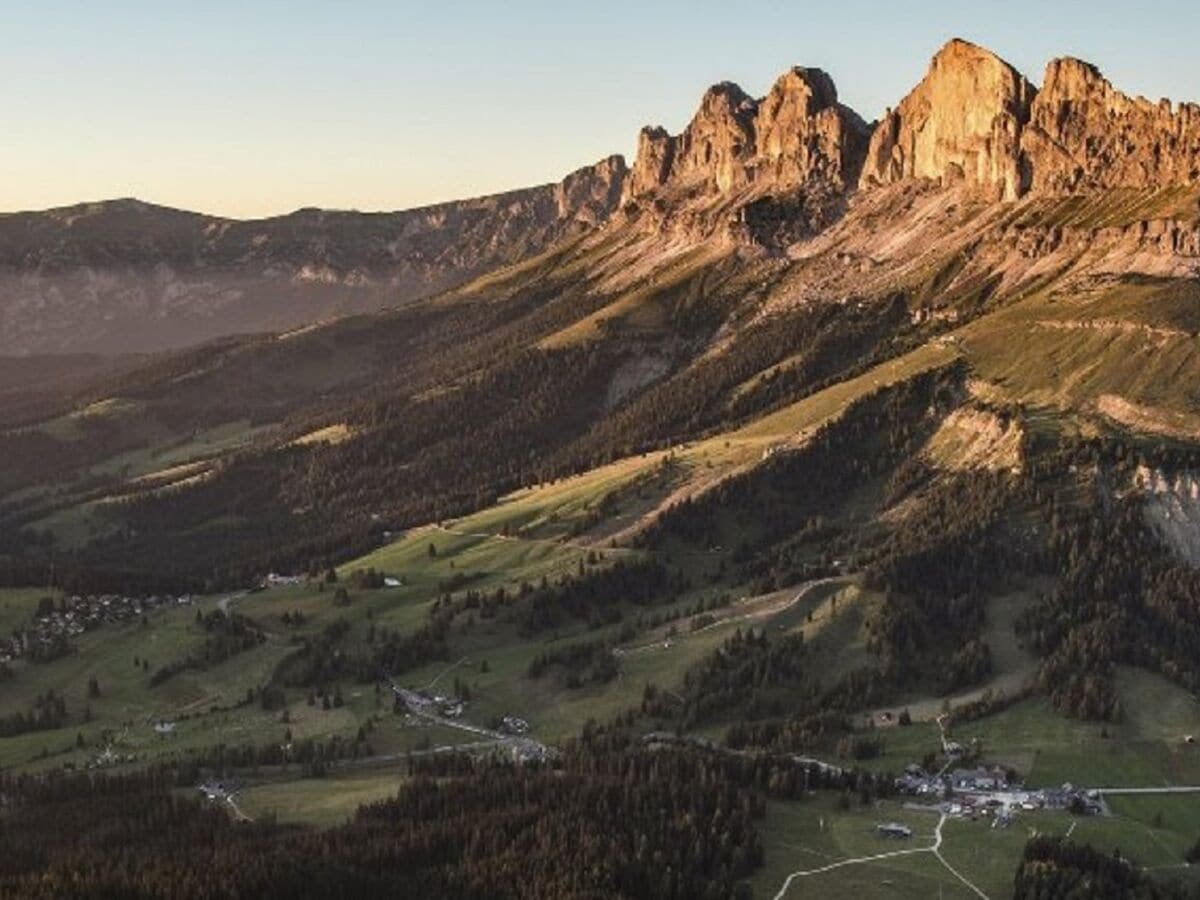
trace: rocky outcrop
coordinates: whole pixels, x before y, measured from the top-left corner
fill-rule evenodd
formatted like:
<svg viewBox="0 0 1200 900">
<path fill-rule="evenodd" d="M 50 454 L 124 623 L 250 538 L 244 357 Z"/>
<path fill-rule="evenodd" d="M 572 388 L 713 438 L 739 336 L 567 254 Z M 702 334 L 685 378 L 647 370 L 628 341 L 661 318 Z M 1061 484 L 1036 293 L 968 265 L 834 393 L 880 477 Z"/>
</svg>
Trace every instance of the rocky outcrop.
<svg viewBox="0 0 1200 900">
<path fill-rule="evenodd" d="M 936 54 L 925 77 L 896 109 L 888 112 L 873 134 L 860 181 L 866 187 L 915 178 L 949 181 L 961 180 L 997 191 L 1003 199 L 1016 199 L 1024 190 L 1028 181 L 1021 164 L 1021 131 L 1029 117 L 1035 89 L 1018 71 L 997 56 L 964 40 L 953 40 Z"/>
<path fill-rule="evenodd" d="M 1147 521 L 1156 528 L 1168 546 L 1182 559 L 1194 567 L 1200 567 L 1200 478 L 1196 473 L 1187 471 L 1168 474 L 1160 470 L 1141 465 L 1136 471 L 1133 480 L 1134 487 L 1143 499 L 1143 513 Z"/>
<path fill-rule="evenodd" d="M 734 83 L 721 83 L 710 88 L 703 97 L 699 109 L 681 134 L 673 137 L 660 127 L 647 127 L 640 132 L 638 151 L 626 192 L 627 200 L 653 192 L 667 185 L 686 186 L 724 192 L 746 181 L 745 166 L 753 154 L 754 142 L 753 119 L 757 104 Z"/>
<path fill-rule="evenodd" d="M 637 154 L 626 188 L 625 201 L 629 203 L 657 192 L 721 197 L 753 186 L 762 193 L 784 192 L 818 182 L 841 190 L 855 182 L 870 130 L 857 114 L 839 103 L 832 79 L 819 69 L 794 68 L 785 73 L 762 100 L 751 99 L 739 86 L 725 81 L 707 90 L 691 123 L 678 136 L 672 136 L 660 127 L 642 129 Z"/>
<path fill-rule="evenodd" d="M 485 271 L 538 253 L 562 238 L 606 221 L 617 205 L 627 172 L 623 157 L 613 156 L 568 175 L 561 183 L 393 213 L 361 213 L 308 209 L 269 219 L 240 221 L 175 210 L 126 199 L 0 217 L 0 356 L 37 353 L 150 351 L 191 344 L 228 334 L 284 330 L 336 315 L 367 312 L 452 288 Z"/>
<path fill-rule="evenodd" d="M 856 183 L 866 150 L 871 128 L 854 111 L 838 103 L 837 91 L 832 79 L 822 70 L 796 67 L 783 74 L 759 105 L 755 123 L 756 140 L 757 176 L 786 187 L 800 185 L 814 178 L 842 188 Z"/>
<path fill-rule="evenodd" d="M 1021 146 L 1031 177 L 1031 188 L 1034 192 L 1059 194 L 1117 188 L 1151 188 L 1200 182 L 1200 105 L 1182 104 L 1175 110 L 1169 101 L 1152 102 L 1143 98 L 1131 98 L 1115 89 L 1094 66 L 1073 58 L 1053 60 L 1047 68 L 1042 88 L 1032 105 L 1030 120 L 1022 135 Z"/>
<path fill-rule="evenodd" d="M 1001 58 L 968 42 L 954 39 L 936 55 L 926 76 L 894 111 L 889 111 L 874 133 L 860 182 L 867 187 L 909 179 L 960 180 L 996 190 L 1002 199 L 1013 200 L 1027 193 L 1058 195 L 1121 188 L 1152 189 L 1200 182 L 1200 106 L 1131 98 L 1112 87 L 1095 66 L 1070 58 L 1050 62 L 1040 92 Z"/>
<path fill-rule="evenodd" d="M 683 182 L 709 182 L 721 193 L 747 181 L 747 166 L 754 153 L 754 118 L 757 104 L 738 85 L 726 82 L 711 87 L 703 97 L 699 109 L 687 127 L 676 140 L 670 177 Z"/>
<path fill-rule="evenodd" d="M 624 157 L 620 155 L 612 155 L 594 165 L 582 168 L 572 173 L 554 187 L 554 197 L 559 221 L 594 225 L 604 222 L 618 205 L 628 169 Z"/>
<path fill-rule="evenodd" d="M 1027 260 L 1058 254 L 1063 243 L 1101 242 L 1150 274 L 1193 272 L 1200 233 L 1196 191 L 1165 191 L 1147 198 L 1109 195 L 1108 191 L 1200 185 L 1200 106 L 1130 98 L 1112 87 L 1094 66 L 1069 58 L 1050 63 L 1040 92 L 1003 59 L 966 41 L 952 40 L 935 55 L 924 78 L 874 129 L 839 101 L 834 81 L 820 69 L 796 67 L 784 72 L 761 100 L 728 81 L 708 89 L 690 123 L 676 136 L 659 127 L 643 128 L 632 168 L 616 155 L 573 173 L 557 184 L 395 213 L 367 214 L 310 210 L 258 221 L 233 221 L 124 201 L 0 216 L 0 354 L 156 350 L 246 331 L 282 330 L 334 315 L 371 311 L 458 286 L 478 274 L 541 252 L 562 238 L 603 224 L 620 208 L 622 226 L 695 243 L 715 237 L 738 248 L 784 253 L 838 221 L 850 207 L 887 194 L 938 193 L 937 183 L 970 185 L 970 201 L 1090 194 L 1088 210 L 1045 211 L 1017 223 L 1016 254 Z M 911 181 L 890 191 L 875 188 Z"/>
<path fill-rule="evenodd" d="M 627 178 L 624 191 L 626 200 L 642 196 L 654 191 L 667 182 L 670 176 L 674 159 L 675 141 L 664 128 L 657 126 L 645 126 L 639 133 L 637 150 L 634 163 Z"/>
</svg>

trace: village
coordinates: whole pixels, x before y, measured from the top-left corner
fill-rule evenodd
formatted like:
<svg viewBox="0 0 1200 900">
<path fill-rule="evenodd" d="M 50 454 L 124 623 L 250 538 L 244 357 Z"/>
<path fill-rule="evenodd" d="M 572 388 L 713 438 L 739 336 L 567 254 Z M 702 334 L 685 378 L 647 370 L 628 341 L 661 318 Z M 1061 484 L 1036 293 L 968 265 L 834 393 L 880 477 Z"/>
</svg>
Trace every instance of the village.
<svg viewBox="0 0 1200 900">
<path fill-rule="evenodd" d="M 486 750 L 498 749 L 507 750 L 515 762 L 533 762 L 544 761 L 556 755 L 554 749 L 529 737 L 530 725 L 528 721 L 515 715 L 502 715 L 493 729 L 465 722 L 462 718 L 466 705 L 466 701 L 433 693 L 428 689 L 416 690 L 403 687 L 393 681 L 391 685 L 396 701 L 396 711 L 407 715 L 411 724 L 438 724 L 470 733 L 484 739 L 472 745 L 471 749 Z M 432 748 L 429 752 L 451 752 L 463 748 L 452 745 Z"/>
<path fill-rule="evenodd" d="M 962 767 L 964 761 L 975 752 L 949 737 L 947 730 L 947 715 L 937 717 L 944 763 L 938 771 L 931 773 L 919 764 L 910 764 L 894 783 L 899 793 L 923 799 L 925 803 L 905 803 L 907 809 L 933 811 L 949 817 L 975 820 L 981 817 L 991 817 L 993 827 L 1006 828 L 1019 812 L 1033 812 L 1038 810 L 1067 811 L 1083 816 L 1105 812 L 1102 795 L 1096 790 L 1078 788 L 1069 783 L 1050 788 L 1027 789 L 1014 769 L 996 765 L 977 765 L 972 768 Z M 878 827 L 881 834 L 891 837 L 907 837 L 891 823 L 883 823 Z"/>
<path fill-rule="evenodd" d="M 1059 787 L 1028 789 L 1017 780 L 1013 771 L 997 766 L 980 766 L 973 768 L 958 768 L 931 774 L 914 764 L 907 767 L 904 774 L 896 779 L 896 788 L 903 794 L 927 800 L 926 804 L 908 803 L 905 808 L 936 810 L 949 816 L 973 819 L 992 816 L 994 827 L 1006 827 L 1019 812 L 1047 811 L 1067 811 L 1082 815 L 1100 814 L 1104 811 L 1103 799 L 1099 791 L 1076 787 L 1068 782 Z"/>
<path fill-rule="evenodd" d="M 40 602 L 28 628 L 15 629 L 9 638 L 0 639 L 0 664 L 24 658 L 39 659 L 54 658 L 68 652 L 70 639 L 106 624 L 114 624 L 139 619 L 154 610 L 172 606 L 186 606 L 195 602 L 191 595 L 155 595 L 140 597 L 112 594 L 97 595 L 79 595 L 63 598 L 56 604 L 49 596 Z"/>
</svg>

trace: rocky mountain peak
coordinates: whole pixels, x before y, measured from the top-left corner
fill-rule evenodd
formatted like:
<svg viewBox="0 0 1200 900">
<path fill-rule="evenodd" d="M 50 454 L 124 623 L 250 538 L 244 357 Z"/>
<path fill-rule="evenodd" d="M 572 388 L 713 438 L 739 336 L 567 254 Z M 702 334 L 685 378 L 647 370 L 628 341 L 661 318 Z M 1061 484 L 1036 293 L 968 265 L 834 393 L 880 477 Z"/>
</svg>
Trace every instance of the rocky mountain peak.
<svg viewBox="0 0 1200 900">
<path fill-rule="evenodd" d="M 783 187 L 800 185 L 815 176 L 830 184 L 843 188 L 856 180 L 871 129 L 854 111 L 838 103 L 837 90 L 832 78 L 820 69 L 794 67 L 782 75 L 759 105 L 756 120 L 756 152 L 760 177 L 765 177 Z"/>
<path fill-rule="evenodd" d="M 599 224 L 607 219 L 618 203 L 628 170 L 624 157 L 620 155 L 612 155 L 594 164 L 581 168 L 569 174 L 554 187 L 554 197 L 560 220 L 572 220 L 590 225 Z"/>
<path fill-rule="evenodd" d="M 1036 91 L 1024 76 L 992 52 L 958 38 L 947 43 L 933 58 L 925 78 L 881 121 L 872 138 L 862 174 L 863 185 L 887 184 L 908 178 L 956 180 L 995 189 L 1003 199 L 1015 199 L 1024 191 L 1026 180 L 1021 167 L 1020 137 Z"/>
<path fill-rule="evenodd" d="M 624 194 L 627 202 L 664 190 L 705 197 L 726 195 L 752 186 L 764 193 L 793 189 L 815 179 L 840 190 L 855 180 L 870 129 L 855 112 L 839 104 L 833 80 L 820 69 L 795 67 L 784 73 L 761 101 L 751 98 L 737 85 L 726 81 L 710 88 L 703 96 L 698 110 L 682 133 L 673 137 L 661 128 L 644 128 L 640 134 L 637 156 Z"/>
<path fill-rule="evenodd" d="M 754 152 L 754 116 L 758 105 L 739 86 L 730 82 L 723 82 L 708 89 L 704 95 L 698 110 L 687 127 L 676 140 L 672 176 L 681 181 L 711 182 L 720 191 L 726 191 L 745 180 L 745 165 Z"/>
<path fill-rule="evenodd" d="M 1190 184 L 1200 180 L 1200 106 L 1182 103 L 1176 110 L 1168 100 L 1154 102 L 1140 97 L 1132 98 L 1115 89 L 1094 65 L 1075 59 L 1064 58 L 1051 61 L 1046 70 L 1042 89 L 1032 104 L 1030 121 L 1022 136 L 1022 147 L 1034 191 L 1059 194 L 1082 190 L 1118 188 L 1149 188 L 1177 184 Z"/>
</svg>

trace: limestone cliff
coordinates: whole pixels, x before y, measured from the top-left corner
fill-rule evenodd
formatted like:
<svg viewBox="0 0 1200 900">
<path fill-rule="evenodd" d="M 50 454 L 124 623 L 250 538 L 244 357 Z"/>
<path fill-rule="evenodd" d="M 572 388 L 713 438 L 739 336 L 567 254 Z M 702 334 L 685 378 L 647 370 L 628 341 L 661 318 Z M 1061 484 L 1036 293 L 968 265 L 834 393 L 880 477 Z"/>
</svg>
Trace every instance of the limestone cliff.
<svg viewBox="0 0 1200 900">
<path fill-rule="evenodd" d="M 952 40 L 934 58 L 926 76 L 894 111 L 889 111 L 873 135 L 861 179 L 863 188 L 910 179 L 959 180 L 997 190 L 1002 199 L 1013 200 L 1028 193 L 1058 195 L 1093 192 L 1116 188 L 1151 189 L 1194 184 L 1200 181 L 1200 106 L 1129 97 L 1114 88 L 1094 65 L 1066 57 L 1049 63 L 1040 92 L 1008 64 L 990 52 L 962 40 Z"/>
<path fill-rule="evenodd" d="M 1052 61 L 1047 68 L 1042 88 L 1032 105 L 1030 120 L 1021 137 L 1021 148 L 1031 175 L 1032 191 L 1057 194 L 1114 188 L 1152 188 L 1194 183 L 1200 180 L 1200 105 L 1182 104 L 1175 110 L 1169 101 L 1152 102 L 1143 98 L 1131 98 L 1115 89 L 1092 64 L 1067 58 Z"/>
<path fill-rule="evenodd" d="M 557 220 L 561 222 L 577 222 L 590 225 L 602 223 L 617 206 L 628 170 L 623 156 L 613 155 L 591 166 L 584 167 L 570 174 L 554 187 L 554 198 L 557 210 Z"/>
<path fill-rule="evenodd" d="M 870 127 L 852 110 L 840 104 L 833 80 L 820 69 L 795 67 L 783 74 L 760 104 L 755 122 L 757 167 L 757 176 L 784 186 L 799 185 L 814 178 L 845 188 L 857 181 L 870 133 Z"/>
<path fill-rule="evenodd" d="M 671 136 L 662 128 L 645 128 L 639 136 L 638 153 L 624 192 L 627 203 L 660 191 L 720 196 L 753 187 L 767 193 L 791 190 L 817 181 L 841 190 L 855 181 L 870 129 L 856 113 L 839 103 L 833 80 L 823 71 L 796 67 L 783 74 L 762 100 L 751 99 L 739 86 L 725 81 L 707 90 L 692 121 L 679 135 Z"/>
<path fill-rule="evenodd" d="M 867 187 L 915 178 L 966 182 L 996 190 L 1003 199 L 1015 199 L 1023 192 L 1026 182 L 1020 159 L 1021 129 L 1028 120 L 1035 90 L 1025 77 L 993 53 L 962 40 L 952 40 L 935 55 L 925 77 L 878 126 L 873 135 L 860 180 Z"/>
</svg>

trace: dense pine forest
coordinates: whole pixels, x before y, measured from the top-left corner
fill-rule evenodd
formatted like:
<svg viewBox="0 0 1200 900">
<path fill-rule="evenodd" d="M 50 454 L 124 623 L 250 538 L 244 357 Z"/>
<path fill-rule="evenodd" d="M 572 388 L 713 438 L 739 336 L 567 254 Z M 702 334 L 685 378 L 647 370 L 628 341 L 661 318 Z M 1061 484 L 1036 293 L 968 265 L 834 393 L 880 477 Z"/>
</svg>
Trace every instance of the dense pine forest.
<svg viewBox="0 0 1200 900">
<path fill-rule="evenodd" d="M 428 763 L 414 762 L 411 775 L 392 799 L 365 805 L 347 825 L 317 834 L 265 823 L 235 824 L 221 810 L 204 806 L 175 787 L 188 782 L 190 773 L 164 770 L 128 776 L 7 777 L 0 784 L 5 810 L 0 823 L 5 852 L 0 862 L 0 893 L 15 897 L 173 896 L 182 898 L 255 897 L 392 897 L 418 891 L 430 896 L 558 898 L 562 896 L 708 898 L 749 897 L 744 880 L 763 860 L 758 828 L 765 795 L 803 797 L 805 790 L 869 790 L 874 781 L 849 773 L 841 777 L 795 767 L 785 759 L 721 757 L 699 751 L 639 749 L 622 739 L 595 733 L 551 765 L 518 767 L 451 756 Z"/>
</svg>

